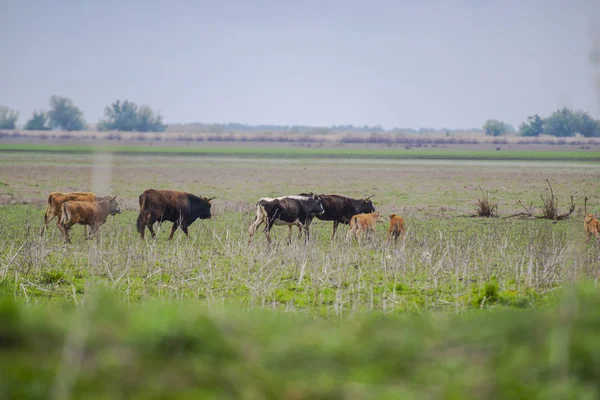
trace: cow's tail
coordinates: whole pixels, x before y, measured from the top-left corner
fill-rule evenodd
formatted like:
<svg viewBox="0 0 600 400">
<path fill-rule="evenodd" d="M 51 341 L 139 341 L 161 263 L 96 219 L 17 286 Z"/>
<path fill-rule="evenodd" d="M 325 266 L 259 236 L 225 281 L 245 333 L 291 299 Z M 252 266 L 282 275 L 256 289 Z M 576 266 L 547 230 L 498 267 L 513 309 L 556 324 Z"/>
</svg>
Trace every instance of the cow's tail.
<svg viewBox="0 0 600 400">
<path fill-rule="evenodd" d="M 53 198 L 54 194 L 52 192 L 48 197 L 45 211 L 44 216 L 44 223 L 41 230 L 40 235 L 43 236 L 45 231 L 45 229 L 49 221 L 50 215 L 52 214 L 53 206 Z"/>
<path fill-rule="evenodd" d="M 358 227 L 357 216 L 358 215 L 353 215 L 355 216 L 352 216 L 349 222 L 350 229 L 349 230 L 346 236 L 346 240 L 349 240 L 352 236 L 356 236 L 356 232 Z"/>
<path fill-rule="evenodd" d="M 249 236 L 249 244 L 252 243 L 252 238 L 255 232 L 260 225 L 264 222 L 266 223 L 268 228 L 267 213 L 265 209 L 263 204 L 259 201 L 256 205 L 256 216 L 254 220 L 250 226 L 248 230 Z"/>
<path fill-rule="evenodd" d="M 60 223 L 63 227 L 67 224 L 71 217 L 70 212 L 69 214 L 68 208 L 67 206 L 68 202 L 64 202 L 61 207 L 61 216 Z"/>
<path fill-rule="evenodd" d="M 146 222 L 144 217 L 146 204 L 147 196 L 144 192 L 139 198 L 140 209 L 138 217 L 136 224 L 137 230 L 140 234 L 144 232 Z"/>
</svg>

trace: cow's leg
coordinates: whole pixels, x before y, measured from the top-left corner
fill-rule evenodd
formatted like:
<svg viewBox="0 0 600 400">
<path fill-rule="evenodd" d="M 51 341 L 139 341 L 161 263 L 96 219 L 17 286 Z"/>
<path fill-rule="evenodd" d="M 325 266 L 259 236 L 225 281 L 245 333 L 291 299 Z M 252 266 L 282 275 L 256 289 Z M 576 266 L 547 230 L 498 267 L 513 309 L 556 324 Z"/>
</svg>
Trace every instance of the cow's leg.
<svg viewBox="0 0 600 400">
<path fill-rule="evenodd" d="M 148 223 L 147 226 L 149 231 L 150 231 L 152 239 L 153 238 L 155 238 L 156 234 L 156 233 L 153 228 L 153 224 L 152 223 Z"/>
<path fill-rule="evenodd" d="M 57 220 L 57 225 L 58 229 L 62 232 L 63 231 L 63 227 L 61 223 L 62 216 L 59 216 Z M 50 220 L 54 218 L 52 216 L 52 218 Z"/>
<path fill-rule="evenodd" d="M 293 225 L 291 224 L 289 225 L 288 226 L 288 244 L 291 244 L 292 229 Z M 299 228 L 301 229 L 300 225 Z"/>
<path fill-rule="evenodd" d="M 175 232 L 179 226 L 179 222 L 177 221 L 178 222 L 174 222 L 168 239 L 171 240 Z"/>
<path fill-rule="evenodd" d="M 270 231 L 273 225 L 274 225 L 275 219 L 269 220 L 266 224 L 264 232 L 267 239 L 267 242 L 270 244 L 272 242 L 270 236 Z"/>
<path fill-rule="evenodd" d="M 65 241 L 65 243 L 71 243 L 70 236 L 70 227 L 68 226 L 62 226 L 62 228 L 61 230 L 63 233 Z"/>
<path fill-rule="evenodd" d="M 304 226 L 305 234 L 305 242 L 308 242 L 310 238 L 310 233 L 309 229 L 310 223 L 306 223 Z"/>
<path fill-rule="evenodd" d="M 252 243 L 252 239 L 254 234 L 258 228 L 264 222 L 264 217 L 257 212 L 256 218 L 255 218 L 254 222 L 250 225 L 249 230 L 249 242 L 247 243 L 251 244 Z"/>
<path fill-rule="evenodd" d="M 147 219 L 146 225 L 151 234 L 151 237 L 154 239 L 156 235 L 156 233 L 154 230 L 153 226 L 156 221 L 156 219 L 152 217 L 154 216 L 149 216 L 148 221 Z"/>
<path fill-rule="evenodd" d="M 188 228 L 187 226 L 182 224 L 180 227 L 183 232 L 185 233 L 186 237 L 188 237 L 189 239 Z"/>
<path fill-rule="evenodd" d="M 354 229 L 355 231 L 355 227 L 351 227 L 348 231 L 346 235 L 346 241 L 352 240 L 351 239 L 355 234 Z"/>
<path fill-rule="evenodd" d="M 89 226 L 89 235 L 90 233 L 89 239 L 96 238 L 97 241 L 99 241 L 100 237 L 99 233 L 100 225 L 101 224 L 95 223 Z M 84 228 L 85 230 L 85 225 Z"/>
<path fill-rule="evenodd" d="M 339 224 L 339 221 L 335 220 L 333 226 L 333 231 L 331 239 L 333 241 L 335 237 L 336 232 Z"/>
<path fill-rule="evenodd" d="M 41 236 L 43 236 L 48 225 L 56 215 L 54 214 L 52 210 L 51 211 L 47 205 L 44 216 L 44 223 L 41 230 L 40 235 Z M 58 223 L 59 221 L 60 223 L 60 217 L 59 219 Z"/>
</svg>

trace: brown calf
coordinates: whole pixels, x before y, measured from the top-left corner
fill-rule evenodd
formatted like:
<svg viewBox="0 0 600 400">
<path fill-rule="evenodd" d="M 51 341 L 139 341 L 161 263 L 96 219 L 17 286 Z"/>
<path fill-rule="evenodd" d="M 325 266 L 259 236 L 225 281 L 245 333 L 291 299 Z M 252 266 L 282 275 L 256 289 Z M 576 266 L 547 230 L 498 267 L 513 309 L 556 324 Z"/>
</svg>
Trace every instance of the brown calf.
<svg viewBox="0 0 600 400">
<path fill-rule="evenodd" d="M 49 194 L 46 208 L 44 216 L 44 224 L 39 235 L 43 237 L 47 225 L 56 217 L 58 216 L 57 225 L 62 232 L 60 221 L 62 213 L 61 208 L 64 202 L 69 201 L 84 201 L 91 202 L 102 198 L 91 192 L 73 192 L 69 193 L 53 192 Z M 87 233 L 87 227 L 86 229 L 86 235 Z"/>
<path fill-rule="evenodd" d="M 352 235 L 357 240 L 361 232 L 368 234 L 374 231 L 376 222 L 383 222 L 383 218 L 379 212 L 373 212 L 366 214 L 360 214 L 352 216 L 350 220 L 350 228 L 347 234 L 347 241 Z"/>
<path fill-rule="evenodd" d="M 587 213 L 587 195 L 584 201 L 584 211 L 585 215 L 584 220 L 584 227 L 586 234 L 586 242 L 589 242 L 589 240 L 592 233 L 597 239 L 600 245 L 600 221 L 594 217 L 594 213 Z"/>
<path fill-rule="evenodd" d="M 387 236 L 387 241 L 389 242 L 393 236 L 394 238 L 394 243 L 396 243 L 398 238 L 401 234 L 404 239 L 405 230 L 404 225 L 404 221 L 402 217 L 392 213 L 389 217 L 390 219 L 390 223 Z"/>
<path fill-rule="evenodd" d="M 585 215 L 584 222 L 584 227 L 586 234 L 586 242 L 589 242 L 589 240 L 592 233 L 597 239 L 600 245 L 600 221 L 594 217 L 593 213 L 589 213 Z"/>
<path fill-rule="evenodd" d="M 91 202 L 89 201 L 67 201 L 63 203 L 61 211 L 62 214 L 60 222 L 66 243 L 70 243 L 69 233 L 72 226 L 78 224 L 90 227 L 92 236 L 97 235 L 100 227 L 106 222 L 108 215 L 113 215 L 123 212 L 117 201 L 116 196 Z"/>
</svg>

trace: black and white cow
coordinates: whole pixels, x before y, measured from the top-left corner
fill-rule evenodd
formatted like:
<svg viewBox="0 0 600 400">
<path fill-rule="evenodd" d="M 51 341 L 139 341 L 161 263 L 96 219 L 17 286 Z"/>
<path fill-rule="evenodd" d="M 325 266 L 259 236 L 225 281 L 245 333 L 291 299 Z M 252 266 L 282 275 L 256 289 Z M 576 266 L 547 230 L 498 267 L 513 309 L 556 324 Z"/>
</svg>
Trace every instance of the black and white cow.
<svg viewBox="0 0 600 400">
<path fill-rule="evenodd" d="M 291 242 L 292 226 L 294 225 L 298 226 L 301 235 L 303 227 L 306 234 L 305 240 L 309 240 L 309 225 L 314 216 L 322 214 L 324 211 L 320 198 L 316 195 L 311 196 L 286 196 L 275 198 L 261 198 L 256 205 L 256 218 L 249 228 L 249 243 L 252 243 L 253 234 L 262 223 L 266 224 L 264 231 L 268 242 L 271 243 L 270 232 L 273 225 L 288 225 L 289 229 L 288 238 L 288 242 Z"/>
<path fill-rule="evenodd" d="M 318 219 L 325 221 L 333 221 L 333 230 L 331 240 L 334 240 L 337 228 L 340 223 L 345 224 L 349 224 L 351 219 L 354 215 L 366 213 L 371 213 L 375 212 L 375 208 L 371 200 L 370 200 L 374 195 L 364 197 L 360 199 L 355 199 L 337 194 L 319 194 L 324 210 L 324 213 L 317 216 Z M 309 193 L 301 193 L 300 196 L 312 196 L 315 194 L 311 192 Z"/>
</svg>

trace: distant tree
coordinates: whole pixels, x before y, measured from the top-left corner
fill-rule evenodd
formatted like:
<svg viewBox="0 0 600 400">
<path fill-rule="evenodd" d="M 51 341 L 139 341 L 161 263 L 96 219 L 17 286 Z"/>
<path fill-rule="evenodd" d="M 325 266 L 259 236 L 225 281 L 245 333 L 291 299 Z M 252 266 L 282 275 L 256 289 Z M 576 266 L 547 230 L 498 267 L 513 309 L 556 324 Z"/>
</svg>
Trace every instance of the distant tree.
<svg viewBox="0 0 600 400">
<path fill-rule="evenodd" d="M 575 111 L 575 118 L 576 132 L 586 137 L 600 137 L 600 120 L 595 119 L 587 113 L 583 111 Z"/>
<path fill-rule="evenodd" d="M 15 129 L 16 125 L 16 122 L 18 118 L 19 114 L 18 112 L 6 106 L 0 106 L 0 129 Z"/>
<path fill-rule="evenodd" d="M 138 108 L 136 104 L 127 100 L 122 101 L 118 100 L 109 106 L 105 107 L 104 114 L 105 119 L 98 124 L 98 130 L 105 130 L 133 131 L 136 130 L 138 120 L 137 109 Z"/>
<path fill-rule="evenodd" d="M 527 118 L 527 122 L 523 122 L 519 127 L 519 131 L 520 135 L 528 137 L 539 136 L 544 132 L 543 127 L 545 121 L 536 114 Z"/>
<path fill-rule="evenodd" d="M 122 101 L 118 100 L 105 108 L 104 116 L 104 120 L 99 122 L 98 127 L 99 130 L 135 131 L 142 132 L 161 132 L 166 129 L 166 125 L 162 124 L 162 115 L 155 115 L 151 108 L 143 105 L 139 107 L 134 103 L 127 100 Z"/>
<path fill-rule="evenodd" d="M 162 132 L 168 127 L 162 121 L 162 115 L 158 114 L 155 115 L 152 109 L 146 105 L 142 105 L 138 110 L 137 115 L 137 131 L 144 132 Z"/>
<path fill-rule="evenodd" d="M 547 134 L 560 137 L 566 137 L 573 136 L 578 133 L 588 137 L 595 136 L 600 136 L 600 122 L 592 117 L 587 113 L 582 111 L 574 111 L 565 107 L 555 111 L 548 117 L 544 120 L 544 132 Z"/>
<path fill-rule="evenodd" d="M 50 127 L 48 125 L 48 117 L 45 112 L 39 111 L 40 112 L 34 111 L 32 118 L 28 120 L 24 128 L 26 130 L 50 130 Z"/>
<path fill-rule="evenodd" d="M 566 107 L 555 111 L 546 118 L 544 122 L 544 132 L 550 135 L 560 137 L 567 137 L 575 135 L 576 125 L 576 117 L 572 111 Z"/>
<path fill-rule="evenodd" d="M 489 119 L 491 120 L 487 120 L 483 126 L 483 129 L 486 135 L 493 136 L 499 136 L 511 132 L 511 129 L 514 133 L 514 128 L 508 124 L 498 120 Z"/>
<path fill-rule="evenodd" d="M 71 99 L 61 96 L 53 95 L 50 99 L 50 110 L 48 114 L 49 123 L 51 128 L 57 128 L 62 130 L 71 131 L 83 130 L 85 127 L 85 122 L 82 111 L 74 105 Z"/>
</svg>

